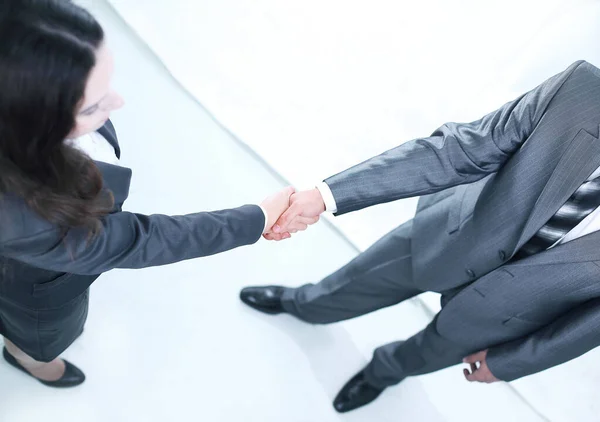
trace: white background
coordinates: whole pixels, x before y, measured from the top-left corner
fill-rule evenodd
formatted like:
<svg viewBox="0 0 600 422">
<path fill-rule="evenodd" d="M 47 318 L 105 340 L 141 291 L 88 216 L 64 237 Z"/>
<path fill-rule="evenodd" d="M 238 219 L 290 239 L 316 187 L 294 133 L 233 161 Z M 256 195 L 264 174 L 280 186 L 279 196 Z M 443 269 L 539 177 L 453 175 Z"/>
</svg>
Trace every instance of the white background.
<svg viewBox="0 0 600 422">
<path fill-rule="evenodd" d="M 309 0 L 294 3 L 272 0 L 168 1 L 146 1 L 142 9 L 136 0 L 109 0 L 160 58 L 174 76 L 224 125 L 295 186 L 305 187 L 409 139 L 426 136 L 446 121 L 473 121 L 535 86 L 580 58 L 600 66 L 600 2 L 593 0 L 511 0 L 495 2 L 473 0 L 402 2 L 390 0 L 357 1 Z M 513 383 L 519 392 L 542 413 L 553 420 L 597 420 L 600 409 L 594 405 L 600 372 L 596 364 L 600 352 L 594 352 L 573 363 Z M 334 223 L 357 247 L 364 249 L 380 236 L 413 215 L 416 200 L 404 200 L 336 218 Z M 425 298 L 431 309 L 437 309 L 434 297 Z"/>
<path fill-rule="evenodd" d="M 135 170 L 128 209 L 140 212 L 180 213 L 227 207 L 260 200 L 283 183 L 209 118 L 194 98 L 289 182 L 301 188 L 413 137 L 426 136 L 445 121 L 475 120 L 581 58 L 599 66 L 600 5 L 599 1 L 422 1 L 417 4 L 389 1 L 307 1 L 295 3 L 266 0 L 195 0 L 114 0 L 110 1 L 193 97 L 185 94 L 103 0 L 81 0 L 102 20 L 117 59 L 116 88 L 125 95 L 128 106 L 114 117 L 123 147 L 124 163 Z M 424 326 L 430 318 L 414 301 L 349 322 L 323 327 L 307 326 L 287 317 L 270 318 L 241 307 L 236 294 L 244 285 L 278 283 L 296 285 L 324 277 L 357 253 L 327 225 L 321 224 L 291 241 L 277 245 L 266 242 L 207 259 L 157 269 L 113 272 L 94 284 L 87 332 L 64 355 L 83 368 L 89 378 L 82 387 L 68 391 L 51 391 L 5 365 L 0 367 L 0 421 L 165 421 L 391 421 L 596 421 L 600 410 L 595 403 L 600 380 L 597 351 L 566 365 L 509 385 L 475 385 L 464 382 L 458 367 L 403 382 L 366 408 L 343 416 L 335 414 L 330 402 L 344 382 L 366 363 L 374 346 L 408 336 Z M 405 200 L 337 218 L 334 222 L 355 245 L 364 248 L 391 228 L 413 216 L 415 200 Z"/>
<path fill-rule="evenodd" d="M 418 2 L 383 0 L 365 1 L 311 0 L 295 3 L 272 0 L 168 1 L 146 1 L 142 9 L 136 0 L 110 0 L 114 7 L 158 55 L 174 76 L 229 130 L 267 161 L 279 174 L 298 187 L 307 186 L 407 140 L 425 136 L 446 121 L 473 121 L 526 91 L 581 58 L 600 67 L 600 2 L 593 0 L 510 0 L 499 2 L 426 0 Z M 519 392 L 541 412 L 554 420 L 597 419 L 600 409 L 594 406 L 600 372 L 594 364 L 600 355 L 596 351 L 573 363 L 514 383 Z M 337 218 L 334 223 L 357 246 L 362 249 L 413 214 L 416 200 L 405 200 Z M 427 304 L 437 310 L 434 298 L 428 297 Z"/>
</svg>

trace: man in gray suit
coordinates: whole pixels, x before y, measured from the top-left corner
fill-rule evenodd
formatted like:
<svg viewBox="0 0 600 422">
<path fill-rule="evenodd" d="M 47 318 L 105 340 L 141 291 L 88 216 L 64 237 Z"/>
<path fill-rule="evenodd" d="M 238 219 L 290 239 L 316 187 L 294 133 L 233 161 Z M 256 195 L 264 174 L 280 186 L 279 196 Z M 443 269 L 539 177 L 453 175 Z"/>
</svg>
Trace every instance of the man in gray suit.
<svg viewBox="0 0 600 422">
<path fill-rule="evenodd" d="M 351 262 L 319 283 L 293 288 L 274 286 L 245 288 L 240 297 L 248 305 L 271 314 L 286 312 L 312 324 L 330 323 L 355 317 L 398 303 L 426 291 L 441 292 L 442 309 L 424 330 L 404 341 L 396 342 L 377 348 L 370 363 L 343 387 L 333 404 L 342 413 L 372 402 L 387 387 L 398 383 L 406 377 L 433 372 L 464 361 L 471 364 L 471 372 L 465 369 L 467 380 L 483 382 L 512 381 L 576 358 L 600 344 L 600 181 L 600 70 L 581 60 L 530 91 L 479 120 L 468 124 L 446 123 L 429 137 L 413 140 L 329 178 L 315 189 L 294 194 L 290 207 L 267 238 L 279 241 L 298 216 L 315 217 L 326 210 L 340 215 L 374 205 L 414 196 L 421 196 L 415 217 L 388 234 Z"/>
</svg>

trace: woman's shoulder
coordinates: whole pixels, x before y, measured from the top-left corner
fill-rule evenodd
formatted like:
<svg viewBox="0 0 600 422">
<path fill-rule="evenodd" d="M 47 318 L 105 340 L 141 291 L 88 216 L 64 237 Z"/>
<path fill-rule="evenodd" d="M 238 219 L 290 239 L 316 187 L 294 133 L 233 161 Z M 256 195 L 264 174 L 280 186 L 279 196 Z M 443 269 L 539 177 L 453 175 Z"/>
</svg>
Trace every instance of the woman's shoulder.
<svg viewBox="0 0 600 422">
<path fill-rule="evenodd" d="M 25 200 L 17 196 L 10 194 L 3 194 L 0 198 L 0 245 L 4 245 L 11 242 L 26 239 L 46 231 L 58 230 L 58 227 L 43 218 L 36 213 L 26 204 Z"/>
</svg>

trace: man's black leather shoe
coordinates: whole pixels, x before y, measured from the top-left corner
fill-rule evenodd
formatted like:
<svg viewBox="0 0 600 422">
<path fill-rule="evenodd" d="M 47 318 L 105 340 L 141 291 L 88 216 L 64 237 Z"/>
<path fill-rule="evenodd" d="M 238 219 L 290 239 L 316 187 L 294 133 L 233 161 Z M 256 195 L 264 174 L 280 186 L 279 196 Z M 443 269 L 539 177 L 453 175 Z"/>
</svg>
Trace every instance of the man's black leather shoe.
<svg viewBox="0 0 600 422">
<path fill-rule="evenodd" d="M 284 313 L 285 311 L 282 305 L 281 300 L 284 290 L 283 286 L 263 286 L 261 287 L 248 287 L 241 290 L 240 295 L 241 301 L 253 308 L 259 311 L 269 314 L 277 314 Z"/>
<path fill-rule="evenodd" d="M 384 389 L 373 386 L 364 379 L 364 372 L 362 371 L 350 379 L 338 394 L 333 403 L 335 410 L 341 413 L 347 412 L 363 406 L 373 401 L 382 393 Z"/>
</svg>

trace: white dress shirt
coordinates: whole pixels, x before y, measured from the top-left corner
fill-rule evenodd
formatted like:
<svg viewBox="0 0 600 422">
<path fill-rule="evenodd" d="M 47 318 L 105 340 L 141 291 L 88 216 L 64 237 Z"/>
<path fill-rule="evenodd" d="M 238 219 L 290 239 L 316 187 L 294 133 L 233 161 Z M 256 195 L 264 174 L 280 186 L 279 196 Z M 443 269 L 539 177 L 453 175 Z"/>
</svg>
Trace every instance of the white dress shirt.
<svg viewBox="0 0 600 422">
<path fill-rule="evenodd" d="M 550 248 L 570 241 L 591 233 L 600 230 L 600 207 L 598 207 L 585 218 L 575 227 L 563 237 L 553 244 Z M 323 198 L 326 207 L 326 211 L 334 213 L 337 211 L 337 204 L 329 186 L 325 182 L 321 182 L 316 186 Z M 600 166 L 599 168 L 586 180 L 590 180 L 600 176 Z"/>
<path fill-rule="evenodd" d="M 120 161 L 117 157 L 114 149 L 110 143 L 99 132 L 93 132 L 74 139 L 67 139 L 65 142 L 89 156 L 92 160 L 103 162 L 114 165 L 120 165 Z M 265 226 L 263 231 L 267 229 L 268 217 L 267 211 L 263 207 L 259 205 L 265 217 Z"/>
<path fill-rule="evenodd" d="M 337 205 L 334 197 L 330 188 L 325 182 L 321 182 L 316 186 L 319 191 L 320 192 L 324 202 L 327 213 L 328 212 L 334 213 L 337 212 Z"/>
<path fill-rule="evenodd" d="M 67 139 L 66 143 L 84 153 L 94 160 L 114 165 L 120 165 L 120 161 L 117 157 L 114 149 L 110 143 L 99 133 L 93 132 L 74 139 Z"/>
</svg>

